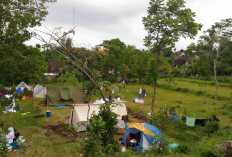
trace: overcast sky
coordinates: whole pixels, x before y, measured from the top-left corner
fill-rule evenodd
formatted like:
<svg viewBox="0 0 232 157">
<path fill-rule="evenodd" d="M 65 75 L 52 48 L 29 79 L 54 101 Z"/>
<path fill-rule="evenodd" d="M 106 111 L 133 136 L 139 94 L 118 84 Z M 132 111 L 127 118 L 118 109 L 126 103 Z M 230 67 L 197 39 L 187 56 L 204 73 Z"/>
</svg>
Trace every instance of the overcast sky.
<svg viewBox="0 0 232 157">
<path fill-rule="evenodd" d="M 53 4 L 49 4 L 48 10 L 49 14 L 43 24 L 49 28 L 52 29 L 56 27 L 63 27 L 62 31 L 66 31 L 72 28 L 74 21 L 74 25 L 78 25 L 75 29 L 76 35 L 71 37 L 77 44 L 84 43 L 88 43 L 94 46 L 100 44 L 105 40 L 109 40 L 114 38 L 118 38 L 126 44 L 133 45 L 140 49 L 147 49 L 143 45 L 143 40 L 147 33 L 144 28 L 141 18 L 147 16 L 147 9 L 149 6 L 149 0 L 57 0 L 57 2 Z M 186 0 L 186 7 L 197 13 L 195 18 L 196 22 L 203 24 L 202 30 L 198 33 L 198 37 L 195 38 L 196 40 L 182 39 L 176 44 L 176 50 L 185 49 L 192 42 L 196 42 L 198 38 L 202 33 L 202 31 L 207 29 L 214 23 L 226 18 L 232 18 L 232 0 Z M 26 43 L 32 45 L 40 42 L 34 39 Z M 40 27 L 41 30 L 46 30 L 42 27 Z"/>
</svg>

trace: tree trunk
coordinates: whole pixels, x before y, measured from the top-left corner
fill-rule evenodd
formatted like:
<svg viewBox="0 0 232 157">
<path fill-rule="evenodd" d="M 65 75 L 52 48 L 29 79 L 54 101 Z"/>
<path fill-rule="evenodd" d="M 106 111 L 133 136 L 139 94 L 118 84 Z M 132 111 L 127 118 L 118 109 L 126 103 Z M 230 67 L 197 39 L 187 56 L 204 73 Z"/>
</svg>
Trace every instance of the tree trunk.
<svg viewBox="0 0 232 157">
<path fill-rule="evenodd" d="M 143 77 L 142 90 L 144 89 L 144 82 L 145 78 Z"/>
<path fill-rule="evenodd" d="M 156 96 L 156 92 L 157 82 L 158 78 L 157 77 L 154 83 L 154 92 L 152 100 L 151 116 L 150 122 L 151 126 L 153 122 L 153 112 L 154 104 Z M 157 65 L 158 63 L 157 68 L 157 76 L 159 72 L 159 67 L 160 63 L 159 56 L 160 53 L 158 51 L 158 56 Z"/>
<path fill-rule="evenodd" d="M 204 105 L 206 102 L 206 77 L 205 79 L 205 94 L 204 101 Z"/>
<path fill-rule="evenodd" d="M 218 89 L 218 83 L 216 75 L 217 71 L 216 70 L 216 60 L 214 60 L 214 78 L 216 85 L 215 99 L 215 105 L 217 103 L 217 99 Z"/>
</svg>

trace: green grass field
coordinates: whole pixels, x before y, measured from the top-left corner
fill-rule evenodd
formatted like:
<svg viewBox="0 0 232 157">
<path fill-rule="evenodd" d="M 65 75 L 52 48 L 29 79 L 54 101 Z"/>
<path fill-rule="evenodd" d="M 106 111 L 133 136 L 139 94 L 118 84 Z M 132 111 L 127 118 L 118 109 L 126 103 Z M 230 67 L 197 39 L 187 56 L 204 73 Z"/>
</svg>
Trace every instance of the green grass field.
<svg viewBox="0 0 232 157">
<path fill-rule="evenodd" d="M 217 143 L 232 139 L 231 129 L 232 127 L 232 110 L 226 108 L 224 104 L 228 105 L 232 103 L 230 99 L 230 93 L 232 89 L 228 86 L 219 87 L 219 97 L 221 97 L 215 105 L 212 96 L 214 93 L 215 88 L 212 84 L 207 86 L 208 94 L 205 105 L 204 102 L 204 94 L 197 94 L 192 91 L 193 85 L 195 91 L 204 91 L 204 87 L 198 85 L 204 83 L 204 81 L 196 80 L 198 82 L 190 82 L 193 80 L 187 79 L 176 79 L 175 83 L 178 85 L 167 88 L 163 88 L 162 84 L 167 84 L 164 80 L 160 80 L 156 98 L 154 113 L 157 115 L 161 105 L 164 105 L 176 107 L 176 112 L 182 117 L 185 107 L 192 118 L 206 118 L 215 115 L 220 119 L 220 128 L 218 132 L 209 136 L 203 134 L 205 127 L 196 126 L 192 128 L 185 125 L 184 121 L 179 120 L 179 122 L 175 123 L 171 121 L 164 128 L 165 137 L 169 143 L 175 142 L 179 144 L 184 143 L 191 145 L 190 153 L 186 155 L 181 153 L 182 156 L 197 156 L 208 149 L 213 149 Z M 74 156 L 79 156 L 81 153 L 81 149 L 83 138 L 85 138 L 85 132 L 75 134 L 75 143 L 71 137 L 71 133 L 63 127 L 62 134 L 53 130 L 50 133 L 46 127 L 48 125 L 56 125 L 62 123 L 69 125 L 69 120 L 64 117 L 69 116 L 71 112 L 71 107 L 61 108 L 63 109 L 57 109 L 54 107 L 46 107 L 44 104 L 45 99 L 35 98 L 33 105 L 30 98 L 24 101 L 21 100 L 16 103 L 24 108 L 16 113 L 2 114 L 3 108 L 0 109 L 0 123 L 4 123 L 2 129 L 7 130 L 8 127 L 12 127 L 20 132 L 20 134 L 26 138 L 25 145 L 29 145 L 29 147 L 25 153 L 22 153 L 18 150 L 7 154 L 10 156 L 47 156 L 51 157 Z M 127 102 L 127 108 L 136 112 L 142 111 L 145 116 L 150 111 L 153 93 L 153 86 L 149 85 L 145 85 L 147 96 L 143 99 L 147 102 L 144 104 L 132 103 L 133 98 L 138 96 L 139 89 L 143 85 L 137 84 L 127 85 L 128 92 L 122 90 L 121 93 Z M 136 118 L 136 113 L 128 117 L 134 122 L 146 122 L 146 120 Z M 52 110 L 52 117 L 46 117 L 45 115 L 46 110 Z M 188 92 L 175 89 L 179 87 L 188 89 Z M 23 112 L 30 112 L 29 114 L 22 116 Z M 124 135 L 117 135 L 116 140 Z M 38 114 L 43 116 L 38 118 Z M 38 106 L 41 110 L 36 109 Z M 174 154 L 172 156 L 180 156 Z"/>
</svg>

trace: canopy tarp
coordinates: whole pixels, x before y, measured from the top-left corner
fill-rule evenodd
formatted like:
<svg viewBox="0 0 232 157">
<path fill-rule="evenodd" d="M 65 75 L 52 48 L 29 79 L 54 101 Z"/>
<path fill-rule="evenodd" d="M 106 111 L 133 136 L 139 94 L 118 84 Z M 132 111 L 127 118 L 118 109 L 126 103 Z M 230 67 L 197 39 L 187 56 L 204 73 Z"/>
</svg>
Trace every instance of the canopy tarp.
<svg viewBox="0 0 232 157">
<path fill-rule="evenodd" d="M 77 86 L 67 87 L 62 87 L 56 86 L 58 87 L 48 86 L 47 89 L 47 105 L 50 106 L 70 105 L 75 104 L 82 104 L 84 103 L 84 99 L 82 93 L 82 87 Z"/>
</svg>

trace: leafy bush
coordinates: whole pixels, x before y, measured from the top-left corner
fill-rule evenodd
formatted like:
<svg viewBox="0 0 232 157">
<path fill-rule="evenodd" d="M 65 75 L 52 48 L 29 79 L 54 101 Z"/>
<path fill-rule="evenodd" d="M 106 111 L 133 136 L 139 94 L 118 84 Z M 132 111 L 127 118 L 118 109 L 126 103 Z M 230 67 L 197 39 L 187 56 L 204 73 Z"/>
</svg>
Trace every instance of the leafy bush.
<svg viewBox="0 0 232 157">
<path fill-rule="evenodd" d="M 190 145 L 185 143 L 181 144 L 179 144 L 177 148 L 174 150 L 179 153 L 183 153 L 188 154 L 188 153 L 190 149 Z"/>
<path fill-rule="evenodd" d="M 207 148 L 207 149 L 202 150 L 201 155 L 203 157 L 219 157 L 219 153 L 215 150 Z"/>
<path fill-rule="evenodd" d="M 88 125 L 87 130 L 88 133 L 91 137 L 86 140 L 86 144 L 84 144 L 82 149 L 84 152 L 84 156 L 104 156 L 103 151 L 107 153 L 111 153 L 120 150 L 115 146 L 114 136 L 118 129 L 114 127 L 117 123 L 117 117 L 119 116 L 110 110 L 116 105 L 108 104 L 104 104 L 100 106 L 100 109 L 98 114 L 93 113 L 90 119 L 89 120 L 90 124 Z"/>
<path fill-rule="evenodd" d="M 207 122 L 205 128 L 205 132 L 209 134 L 212 134 L 218 131 L 220 127 L 219 123 L 217 122 Z"/>
<path fill-rule="evenodd" d="M 8 149 L 6 145 L 7 145 L 7 142 L 5 138 L 5 134 L 3 130 L 0 128 L 0 156 L 6 156 L 7 151 Z"/>
<path fill-rule="evenodd" d="M 156 137 L 159 138 L 159 142 L 158 140 L 154 141 L 149 149 L 149 152 L 153 154 L 166 155 L 169 153 L 169 149 L 168 142 L 163 140 L 163 137 Z"/>
</svg>

